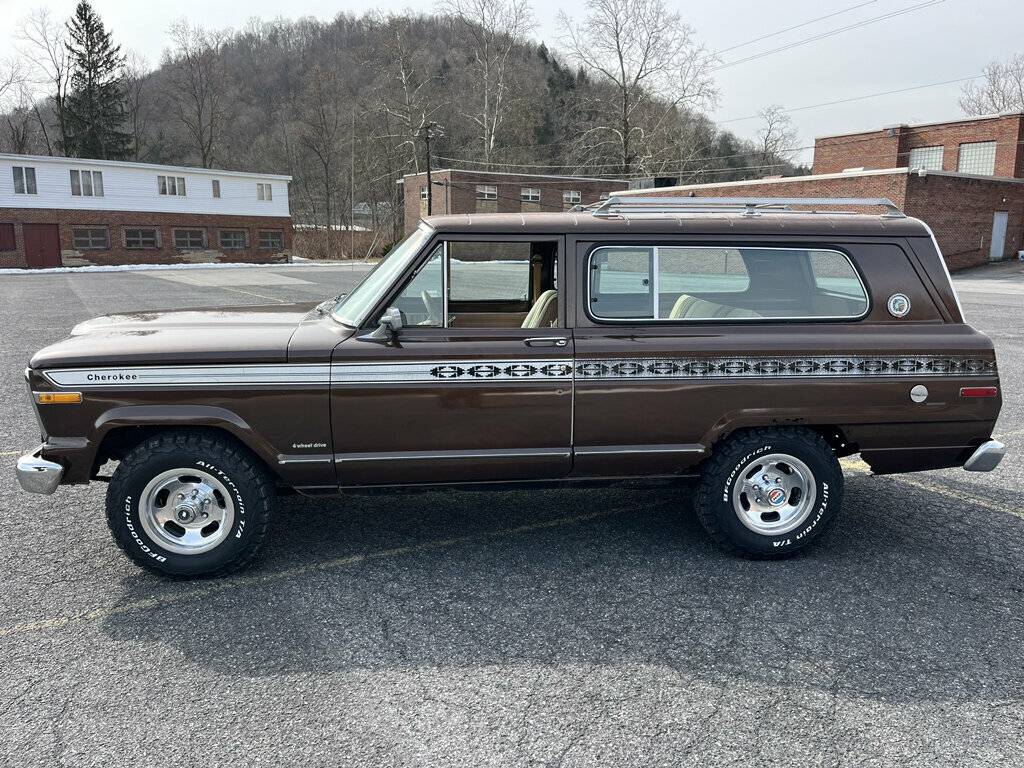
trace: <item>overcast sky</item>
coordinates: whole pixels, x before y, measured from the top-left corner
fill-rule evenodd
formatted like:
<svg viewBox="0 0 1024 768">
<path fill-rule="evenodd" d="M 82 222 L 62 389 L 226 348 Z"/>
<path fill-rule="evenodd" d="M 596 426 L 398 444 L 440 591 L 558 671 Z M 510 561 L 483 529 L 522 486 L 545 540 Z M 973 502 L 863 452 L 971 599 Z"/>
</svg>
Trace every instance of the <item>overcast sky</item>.
<svg viewBox="0 0 1024 768">
<path fill-rule="evenodd" d="M 1019 0 L 835 0 L 742 0 L 691 2 L 667 0 L 695 28 L 700 39 L 727 64 L 870 19 L 930 2 L 935 4 L 719 70 L 716 75 L 722 98 L 712 117 L 742 136 L 753 136 L 758 128 L 758 120 L 740 120 L 773 103 L 792 108 L 978 75 L 989 60 L 1024 51 L 1024 3 Z M 155 65 L 166 43 L 165 30 L 172 21 L 183 16 L 208 28 L 238 26 L 254 15 L 268 20 L 281 15 L 331 18 L 342 7 L 353 13 L 375 9 L 383 11 L 432 10 L 436 3 L 395 1 L 337 3 L 326 0 L 245 0 L 177 0 L 170 2 L 135 0 L 94 0 L 94 5 L 123 47 L 138 50 Z M 812 143 L 815 136 L 879 127 L 896 123 L 939 120 L 962 115 L 957 102 L 961 84 L 951 84 L 792 113 L 803 145 Z M 71 14 L 76 0 L 0 0 L 0 57 L 13 53 L 13 30 L 18 19 L 42 4 L 62 18 Z M 582 15 L 585 0 L 551 3 L 533 2 L 538 24 L 536 36 L 557 48 L 557 9 Z M 723 50 L 855 5 L 863 6 L 733 50 Z"/>
</svg>

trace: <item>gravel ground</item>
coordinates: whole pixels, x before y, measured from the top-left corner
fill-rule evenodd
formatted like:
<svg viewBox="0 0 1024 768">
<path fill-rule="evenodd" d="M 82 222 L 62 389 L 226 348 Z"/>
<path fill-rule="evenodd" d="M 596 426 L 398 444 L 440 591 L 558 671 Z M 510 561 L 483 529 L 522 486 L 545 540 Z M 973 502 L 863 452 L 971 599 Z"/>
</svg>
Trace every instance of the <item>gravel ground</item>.
<svg viewBox="0 0 1024 768">
<path fill-rule="evenodd" d="M 111 544 L 102 516 L 104 485 L 67 488 L 48 498 L 21 493 L 12 474 L 14 458 L 38 438 L 20 373 L 32 351 L 62 336 L 75 322 L 114 310 L 277 302 L 324 297 L 350 287 L 362 269 L 326 267 L 197 272 L 13 276 L 0 278 L 0 462 L 0 744 L 1 765 L 579 765 L 1020 766 L 1024 761 L 1024 591 L 1024 480 L 1019 459 L 1024 446 L 1024 270 L 1015 266 L 982 270 L 957 279 L 969 319 L 997 343 L 1005 401 L 998 431 L 1014 452 L 996 473 L 949 471 L 876 479 L 850 461 L 844 516 L 834 532 L 807 556 L 775 564 L 724 557 L 704 538 L 679 488 L 386 494 L 325 500 L 282 498 L 263 557 L 245 574 L 214 582 L 168 582 L 139 571 Z"/>
</svg>

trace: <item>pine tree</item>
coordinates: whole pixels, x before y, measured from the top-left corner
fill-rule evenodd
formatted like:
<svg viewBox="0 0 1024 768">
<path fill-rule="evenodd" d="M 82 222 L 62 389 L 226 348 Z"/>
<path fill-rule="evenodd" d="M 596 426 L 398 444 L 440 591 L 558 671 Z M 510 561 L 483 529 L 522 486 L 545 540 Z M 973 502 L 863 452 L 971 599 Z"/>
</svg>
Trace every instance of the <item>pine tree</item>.
<svg viewBox="0 0 1024 768">
<path fill-rule="evenodd" d="M 71 89 L 66 106 L 68 129 L 64 150 L 65 155 L 103 159 L 125 159 L 130 153 L 131 137 L 123 129 L 126 118 L 126 96 L 123 78 L 124 58 L 119 45 L 114 45 L 100 18 L 86 0 L 81 0 L 67 26 L 69 38 L 67 45 L 72 70 L 70 83 Z"/>
</svg>

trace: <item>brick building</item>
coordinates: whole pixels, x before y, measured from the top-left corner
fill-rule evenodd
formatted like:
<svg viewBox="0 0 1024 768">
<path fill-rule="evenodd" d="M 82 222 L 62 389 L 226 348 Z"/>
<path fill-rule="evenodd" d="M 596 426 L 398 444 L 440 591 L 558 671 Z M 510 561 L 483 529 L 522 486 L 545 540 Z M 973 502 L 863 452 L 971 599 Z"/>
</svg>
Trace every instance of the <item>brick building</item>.
<svg viewBox="0 0 1024 768">
<path fill-rule="evenodd" d="M 0 154 L 0 267 L 30 268 L 138 263 L 233 262 L 267 262 L 287 259 L 292 239 L 287 176 L 85 159 Z"/>
<path fill-rule="evenodd" d="M 931 227 L 951 269 L 960 269 L 1012 257 L 1024 248 L 1024 113 L 918 125 L 902 125 L 875 131 L 816 139 L 812 175 L 669 187 L 630 193 L 653 196 L 818 197 L 888 197 L 908 215 L 921 219 Z"/>
<path fill-rule="evenodd" d="M 615 180 L 569 176 L 470 171 L 453 169 L 432 171 L 433 193 L 431 204 L 432 214 L 491 212 L 531 212 L 567 210 L 575 205 L 595 203 L 612 192 L 628 189 L 628 183 Z M 405 175 L 400 182 L 404 190 L 404 219 L 406 232 L 411 232 L 427 213 L 427 185 L 425 173 Z"/>
</svg>

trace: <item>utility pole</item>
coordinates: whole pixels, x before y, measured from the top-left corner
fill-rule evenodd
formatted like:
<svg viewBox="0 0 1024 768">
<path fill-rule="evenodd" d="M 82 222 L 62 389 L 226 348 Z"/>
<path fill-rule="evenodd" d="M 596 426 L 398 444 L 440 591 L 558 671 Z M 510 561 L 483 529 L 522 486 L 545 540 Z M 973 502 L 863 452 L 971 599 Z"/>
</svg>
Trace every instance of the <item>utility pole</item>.
<svg viewBox="0 0 1024 768">
<path fill-rule="evenodd" d="M 436 136 L 443 136 L 440 124 L 433 122 L 427 122 L 420 131 L 425 143 L 426 174 L 427 180 L 427 216 L 432 215 L 432 201 L 433 197 L 432 184 L 431 140 L 433 131 L 437 131 Z"/>
</svg>

